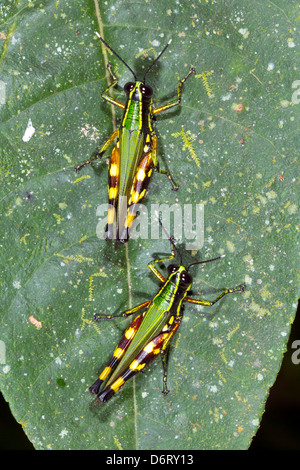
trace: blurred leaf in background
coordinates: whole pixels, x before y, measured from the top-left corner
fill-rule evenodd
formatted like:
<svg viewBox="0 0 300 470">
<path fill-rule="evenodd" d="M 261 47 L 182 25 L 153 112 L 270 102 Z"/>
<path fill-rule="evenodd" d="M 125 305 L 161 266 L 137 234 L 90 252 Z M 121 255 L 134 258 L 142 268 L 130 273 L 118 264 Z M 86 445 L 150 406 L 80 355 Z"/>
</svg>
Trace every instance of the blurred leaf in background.
<svg viewBox="0 0 300 470">
<path fill-rule="evenodd" d="M 299 211 L 296 188 L 298 181 L 299 59 L 296 50 L 298 7 L 291 2 L 228 1 L 212 2 L 178 2 L 70 1 L 2 1 L 0 32 L 1 251 L 1 340 L 6 352 L 0 368 L 1 391 L 36 449 L 246 449 L 257 431 L 268 393 L 278 373 L 295 313 L 299 285 L 295 276 L 299 264 L 296 229 Z M 156 118 L 161 168 L 168 168 L 181 187 L 175 194 L 164 177 L 155 173 L 145 203 L 150 214 L 152 204 L 204 204 L 204 245 L 193 257 L 198 260 L 226 254 L 226 258 L 194 271 L 193 293 L 212 299 L 223 289 L 245 282 L 248 287 L 243 295 L 229 296 L 210 310 L 186 306 L 184 320 L 171 349 L 169 364 L 169 396 L 161 397 L 161 365 L 155 362 L 110 402 L 95 409 L 88 388 L 111 355 L 128 321 L 92 323 L 93 313 L 115 313 L 152 297 L 160 286 L 146 266 L 159 253 L 169 254 L 168 240 L 133 240 L 117 251 L 96 236 L 98 206 L 107 202 L 107 165 L 104 160 L 75 174 L 74 165 L 89 158 L 109 136 L 122 114 L 101 100 L 100 92 L 106 87 L 105 53 L 120 79 L 114 96 L 124 102 L 123 85 L 132 78 L 126 67 L 102 49 L 95 34 L 97 30 L 139 75 L 172 37 L 172 44 L 146 81 L 154 88 L 154 102 L 156 106 L 176 97 L 177 80 L 193 65 L 197 72 L 185 86 L 181 107 Z M 42 324 L 40 328 L 30 321 L 32 317 Z M 184 236 L 178 243 L 184 248 Z"/>
</svg>

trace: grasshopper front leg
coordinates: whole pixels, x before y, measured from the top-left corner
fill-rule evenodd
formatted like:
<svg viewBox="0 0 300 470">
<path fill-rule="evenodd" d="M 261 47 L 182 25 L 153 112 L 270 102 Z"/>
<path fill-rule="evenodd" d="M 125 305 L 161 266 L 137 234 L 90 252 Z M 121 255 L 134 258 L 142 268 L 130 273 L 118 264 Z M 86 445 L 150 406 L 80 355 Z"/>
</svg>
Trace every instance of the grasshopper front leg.
<svg viewBox="0 0 300 470">
<path fill-rule="evenodd" d="M 165 282 L 166 281 L 165 277 L 161 274 L 155 266 L 156 263 L 160 263 L 174 259 L 175 256 L 174 239 L 173 237 L 170 238 L 171 248 L 171 255 L 166 258 L 155 260 L 152 262 L 147 264 L 149 268 L 153 273 L 161 282 Z"/>
<path fill-rule="evenodd" d="M 112 67 L 110 63 L 107 64 L 107 69 L 109 72 L 111 76 L 113 81 L 112 82 L 101 94 L 102 98 L 109 102 L 110 103 L 124 110 L 126 105 L 110 96 L 108 93 L 109 90 L 117 85 L 118 81 L 118 79 L 116 75 L 114 73 L 112 69 Z"/>
<path fill-rule="evenodd" d="M 188 297 L 185 299 L 187 302 L 199 305 L 208 306 L 212 306 L 216 303 L 222 298 L 226 295 L 232 293 L 240 291 L 244 292 L 245 290 L 245 285 L 244 285 L 234 288 L 230 288 L 223 291 L 218 297 L 213 300 L 212 301 L 199 299 L 195 299 Z"/>
<path fill-rule="evenodd" d="M 190 76 L 196 72 L 195 68 L 194 67 L 190 67 L 188 74 L 180 80 L 179 80 L 178 84 L 177 93 L 178 98 L 174 100 L 159 107 L 153 109 L 153 113 L 154 115 L 164 111 L 180 104 L 181 103 L 182 91 L 182 87 L 183 85 Z"/>
</svg>

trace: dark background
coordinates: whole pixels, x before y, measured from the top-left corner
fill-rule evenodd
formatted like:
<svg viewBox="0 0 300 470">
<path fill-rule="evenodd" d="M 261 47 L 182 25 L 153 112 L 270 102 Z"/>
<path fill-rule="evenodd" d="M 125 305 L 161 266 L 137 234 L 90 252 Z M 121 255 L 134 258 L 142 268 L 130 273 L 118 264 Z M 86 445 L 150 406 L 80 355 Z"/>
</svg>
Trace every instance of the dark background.
<svg viewBox="0 0 300 470">
<path fill-rule="evenodd" d="M 300 363 L 297 365 L 293 364 L 291 358 L 294 351 L 291 346 L 294 340 L 300 340 L 300 309 L 298 305 L 298 309 L 295 321 L 292 327 L 291 333 L 281 369 L 273 386 L 266 404 L 266 409 L 262 418 L 260 427 L 250 446 L 250 450 L 300 450 Z M 16 422 L 11 413 L 8 405 L 0 393 L 0 450 L 35 450 L 23 431 L 21 425 Z"/>
</svg>

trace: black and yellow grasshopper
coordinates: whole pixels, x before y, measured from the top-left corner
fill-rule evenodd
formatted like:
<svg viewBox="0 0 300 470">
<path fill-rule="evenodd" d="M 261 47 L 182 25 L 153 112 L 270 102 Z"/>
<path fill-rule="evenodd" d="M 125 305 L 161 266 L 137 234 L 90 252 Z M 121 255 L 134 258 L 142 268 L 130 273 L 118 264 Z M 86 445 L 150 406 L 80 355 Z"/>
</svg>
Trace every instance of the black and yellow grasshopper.
<svg viewBox="0 0 300 470">
<path fill-rule="evenodd" d="M 102 93 L 102 97 L 110 103 L 122 109 L 124 113 L 120 127 L 113 132 L 97 154 L 87 161 L 75 167 L 77 172 L 95 160 L 101 158 L 116 139 L 116 143 L 110 156 L 108 194 L 109 203 L 105 236 L 107 241 L 115 239 L 115 247 L 129 239 L 129 230 L 136 215 L 138 205 L 146 193 L 152 174 L 154 170 L 167 176 L 171 183 L 173 190 L 179 189 L 169 171 L 160 169 L 157 154 L 157 138 L 152 123 L 155 115 L 180 104 L 183 84 L 196 71 L 192 66 L 186 76 L 179 80 L 176 99 L 156 108 L 152 104 L 153 89 L 145 83 L 146 77 L 170 44 L 170 40 L 145 73 L 142 80 L 138 80 L 134 72 L 118 54 L 97 34 L 102 43 L 129 69 L 133 76 L 135 81 L 126 83 L 123 89 L 127 96 L 127 100 L 125 104 L 108 95 L 108 91 L 119 82 L 112 70 L 112 66 L 108 63 L 107 68 L 112 78 L 112 82 Z"/>
<path fill-rule="evenodd" d="M 170 343 L 180 324 L 183 317 L 184 302 L 205 306 L 212 306 L 227 294 L 245 290 L 245 285 L 227 289 L 212 301 L 192 298 L 188 296 L 193 280 L 189 271 L 192 266 L 206 263 L 220 259 L 221 257 L 193 263 L 186 268 L 182 263 L 181 256 L 174 243 L 174 239 L 170 237 L 171 247 L 171 256 L 149 263 L 148 266 L 154 274 L 162 283 L 162 287 L 153 299 L 142 303 L 131 309 L 115 315 L 95 315 L 95 320 L 109 320 L 119 317 L 127 317 L 139 311 L 144 310 L 144 312 L 138 315 L 126 330 L 111 359 L 96 381 L 90 388 L 90 392 L 97 395 L 96 405 L 100 402 L 107 402 L 125 383 L 129 379 L 142 370 L 159 355 L 162 359 L 163 373 L 163 394 L 167 394 L 167 360 Z M 155 267 L 156 263 L 170 260 L 175 257 L 175 250 L 180 258 L 180 265 L 170 264 L 168 268 L 168 276 L 166 279 Z M 100 386 L 106 381 L 104 388 Z"/>
</svg>

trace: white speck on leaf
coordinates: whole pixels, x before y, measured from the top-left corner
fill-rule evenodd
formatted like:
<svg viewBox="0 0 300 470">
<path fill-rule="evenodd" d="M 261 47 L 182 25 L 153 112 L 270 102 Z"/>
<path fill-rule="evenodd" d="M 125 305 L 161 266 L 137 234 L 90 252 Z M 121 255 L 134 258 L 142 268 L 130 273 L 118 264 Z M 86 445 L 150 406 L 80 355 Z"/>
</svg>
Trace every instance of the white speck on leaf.
<svg viewBox="0 0 300 470">
<path fill-rule="evenodd" d="M 295 47 L 295 43 L 292 38 L 288 38 L 287 43 L 288 41 L 288 46 L 289 48 L 293 48 Z"/>
<path fill-rule="evenodd" d="M 2 370 L 4 374 L 8 374 L 9 370 L 10 372 L 11 366 L 7 365 L 6 365 L 5 365 Z"/>
<path fill-rule="evenodd" d="M 13 282 L 13 287 L 17 289 L 20 289 L 21 288 L 21 284 L 20 281 L 16 280 L 14 281 Z"/>
<path fill-rule="evenodd" d="M 156 40 L 154 40 L 153 39 L 152 44 L 154 47 L 158 47 L 160 45 L 160 41 Z"/>
<path fill-rule="evenodd" d="M 59 434 L 60 437 L 63 438 L 68 434 L 68 430 L 67 429 L 63 429 Z"/>
<path fill-rule="evenodd" d="M 35 132 L 35 128 L 33 127 L 31 119 L 29 119 L 28 122 L 27 127 L 24 134 L 22 139 L 24 142 L 28 142 L 31 139 Z"/>
<path fill-rule="evenodd" d="M 247 28 L 240 28 L 238 31 L 239 33 L 243 35 L 244 38 L 248 38 L 249 34 L 249 32 Z"/>
</svg>

